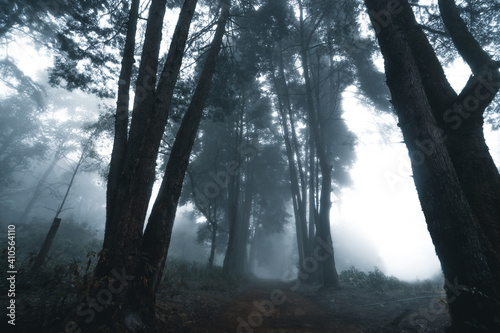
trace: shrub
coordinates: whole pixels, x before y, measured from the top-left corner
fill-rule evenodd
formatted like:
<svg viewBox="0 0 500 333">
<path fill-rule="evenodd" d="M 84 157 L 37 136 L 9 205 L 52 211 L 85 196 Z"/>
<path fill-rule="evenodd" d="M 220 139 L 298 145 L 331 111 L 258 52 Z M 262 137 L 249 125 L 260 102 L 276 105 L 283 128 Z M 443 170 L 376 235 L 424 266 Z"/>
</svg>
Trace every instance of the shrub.
<svg viewBox="0 0 500 333">
<path fill-rule="evenodd" d="M 229 275 L 223 271 L 222 267 L 215 266 L 211 269 L 206 265 L 201 264 L 197 262 L 188 262 L 180 259 L 170 258 L 167 261 L 163 277 L 163 289 L 168 290 L 174 290 L 184 288 L 188 288 L 192 290 L 225 291 L 233 291 L 248 282 L 246 278 Z"/>
<path fill-rule="evenodd" d="M 376 266 L 373 271 L 366 273 L 355 268 L 352 265 L 348 270 L 342 271 L 339 276 L 342 285 L 347 286 L 361 288 L 367 288 L 379 291 L 385 291 L 403 289 L 407 288 L 411 283 L 402 281 L 392 276 L 387 276 L 379 269 Z"/>
</svg>

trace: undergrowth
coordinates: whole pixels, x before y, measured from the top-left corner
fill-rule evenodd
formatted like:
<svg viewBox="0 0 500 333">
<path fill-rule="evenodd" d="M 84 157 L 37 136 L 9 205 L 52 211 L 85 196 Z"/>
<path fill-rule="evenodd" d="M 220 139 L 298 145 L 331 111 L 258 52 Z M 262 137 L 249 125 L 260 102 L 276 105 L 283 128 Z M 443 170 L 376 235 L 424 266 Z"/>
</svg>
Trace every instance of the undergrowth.
<svg viewBox="0 0 500 333">
<path fill-rule="evenodd" d="M 348 270 L 344 270 L 339 275 L 341 286 L 346 287 L 363 288 L 386 292 L 386 291 L 397 290 L 409 291 L 414 293 L 427 292 L 438 292 L 442 291 L 444 282 L 442 278 L 436 277 L 431 279 L 412 281 L 414 282 L 403 281 L 393 276 L 386 276 L 381 270 L 376 267 L 373 271 L 367 272 L 361 271 L 352 266 Z"/>
<path fill-rule="evenodd" d="M 173 258 L 167 260 L 162 283 L 162 289 L 171 290 L 178 290 L 184 288 L 192 290 L 198 290 L 224 292 L 231 292 L 248 283 L 248 278 L 229 275 L 219 266 L 215 266 L 211 269 L 205 264 L 201 264 L 197 262 L 189 262 L 179 259 Z"/>
<path fill-rule="evenodd" d="M 32 253 L 18 264 L 20 268 L 16 277 L 15 294 L 16 316 L 16 332 L 51 332 L 55 326 L 60 326 L 76 308 L 79 301 L 78 292 L 84 285 L 92 269 L 94 253 L 89 253 L 87 261 L 72 259 L 48 262 L 36 272 L 29 271 L 36 254 Z M 0 285 L 1 289 L 7 288 L 5 272 L 0 273 L 1 280 Z M 1 332 L 12 327 L 4 327 L 0 325 Z"/>
</svg>

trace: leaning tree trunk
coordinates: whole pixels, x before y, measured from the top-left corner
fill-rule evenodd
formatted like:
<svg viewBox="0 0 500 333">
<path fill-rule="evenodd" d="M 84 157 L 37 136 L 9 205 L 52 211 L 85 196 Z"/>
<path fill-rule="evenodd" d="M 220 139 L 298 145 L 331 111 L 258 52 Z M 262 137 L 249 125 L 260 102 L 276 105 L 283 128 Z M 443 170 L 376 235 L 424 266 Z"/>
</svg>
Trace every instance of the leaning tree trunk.
<svg viewBox="0 0 500 333">
<path fill-rule="evenodd" d="M 54 156 L 50 164 L 43 174 L 38 183 L 32 195 L 18 221 L 22 223 L 26 223 L 29 216 L 36 203 L 40 197 L 43 192 L 44 186 L 46 181 L 48 177 L 52 172 L 57 162 L 61 157 L 58 150 Z"/>
<path fill-rule="evenodd" d="M 473 211 L 463 190 L 433 113 L 432 107 L 426 94 L 415 56 L 406 36 L 404 17 L 397 15 L 403 11 L 403 7 L 390 7 L 388 0 L 365 0 L 373 25 L 377 27 L 377 18 L 382 13 L 387 13 L 388 20 L 383 28 L 378 27 L 377 36 L 385 62 L 387 82 L 391 91 L 393 103 L 399 118 L 399 123 L 411 158 L 415 184 L 428 227 L 447 282 L 447 294 L 453 332 L 476 332 L 485 331 L 479 326 L 486 327 L 491 332 L 500 330 L 498 319 L 500 311 L 498 303 L 499 295 L 498 283 L 490 266 L 482 243 L 483 235 Z M 421 142 L 433 143 L 433 151 L 426 155 L 419 154 Z M 409 10 L 408 4 L 403 1 Z"/>
<path fill-rule="evenodd" d="M 61 222 L 59 216 L 63 210 L 70 191 L 73 185 L 76 176 L 78 172 L 86 157 L 87 150 L 93 138 L 92 134 L 83 148 L 79 159 L 74 169 L 69 183 L 68 184 L 66 191 L 53 219 L 51 226 L 39 252 L 31 269 L 34 273 L 35 272 L 40 269 L 44 263 L 48 253 L 52 245 L 54 239 L 56 235 Z"/>
<path fill-rule="evenodd" d="M 458 96 L 447 80 L 442 67 L 431 45 L 417 22 L 407 2 L 402 2 L 399 15 L 404 19 L 402 25 L 413 52 L 428 100 L 439 127 L 443 132 L 444 140 L 461 185 L 472 209 L 487 239 L 486 244 L 490 263 L 500 269 L 500 176 L 485 142 L 483 131 L 483 119 L 484 111 L 496 95 L 500 86 L 500 76 L 497 65 L 481 48 L 469 31 L 457 12 L 453 1 L 441 1 L 440 6 L 444 21 L 460 54 L 467 62 L 474 73 Z M 421 142 L 419 149 L 425 154 L 432 153 L 433 143 Z"/>
<path fill-rule="evenodd" d="M 215 34 L 193 96 L 176 136 L 158 195 L 153 206 L 142 241 L 142 264 L 136 274 L 139 278 L 135 280 L 138 287 L 134 297 L 137 303 L 136 308 L 141 309 L 143 313 L 142 316 L 150 322 L 155 322 L 155 312 L 156 296 L 161 282 L 177 207 L 192 148 L 197 135 L 198 129 L 202 116 L 205 103 L 209 93 L 211 80 L 215 70 L 225 31 L 225 26 L 229 17 L 230 5 L 230 0 L 222 0 L 222 7 Z"/>
<path fill-rule="evenodd" d="M 112 277 L 111 271 L 126 269 L 128 273 L 135 271 L 139 262 L 142 232 L 154 180 L 157 154 L 168 116 L 168 108 L 181 65 L 189 29 L 197 2 L 196 0 L 186 0 L 181 10 L 161 77 L 156 89 L 154 83 L 156 76 L 157 60 L 159 49 L 165 4 L 165 0 L 153 0 L 150 9 L 143 53 L 136 90 L 134 113 L 142 115 L 136 117 L 133 113 L 129 140 L 120 144 L 126 146 L 125 152 L 117 148 L 111 158 L 117 160 L 118 176 L 108 178 L 106 230 L 100 258 L 96 268 L 96 276 L 105 280 Z M 117 112 L 117 118 L 126 114 L 121 99 L 118 104 L 123 106 Z M 148 114 L 150 121 L 143 121 L 144 114 Z M 115 126 L 123 126 L 126 122 L 120 122 Z M 119 151 L 126 156 L 115 156 Z M 116 139 L 124 140 L 123 134 Z"/>
<path fill-rule="evenodd" d="M 198 0 L 184 0 L 162 72 L 157 84 L 156 77 L 166 0 L 152 0 L 150 7 L 136 88 L 132 117 L 127 139 L 128 109 L 127 82 L 120 81 L 115 128 L 120 132 L 114 139 L 119 141 L 114 144 L 108 181 L 106 221 L 104 242 L 95 271 L 97 282 L 93 284 L 91 292 L 95 297 L 108 286 L 114 286 L 121 282 L 120 288 L 113 287 L 113 302 L 105 306 L 98 319 L 91 322 L 92 330 L 103 325 L 111 325 L 113 331 L 127 332 L 143 326 L 140 316 L 137 316 L 137 307 L 141 304 L 137 301 L 136 292 L 131 292 L 138 282 L 138 278 L 134 274 L 143 266 L 141 262 L 141 252 L 144 224 L 154 181 L 157 156 L 160 144 L 168 118 L 168 112 L 174 89 L 181 66 L 189 30 Z M 126 81 L 130 81 L 130 62 L 133 62 L 133 41 L 135 33 L 128 31 L 121 76 Z M 136 29 L 133 16 L 137 13 L 131 9 L 128 29 Z M 155 312 L 152 306 L 149 312 Z"/>
</svg>

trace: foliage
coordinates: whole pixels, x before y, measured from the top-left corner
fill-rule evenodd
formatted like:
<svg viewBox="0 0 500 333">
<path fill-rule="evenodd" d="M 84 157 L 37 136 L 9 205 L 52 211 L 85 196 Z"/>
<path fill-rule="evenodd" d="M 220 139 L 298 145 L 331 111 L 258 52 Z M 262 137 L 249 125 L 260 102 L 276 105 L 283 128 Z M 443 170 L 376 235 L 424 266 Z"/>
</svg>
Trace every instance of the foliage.
<svg viewBox="0 0 500 333">
<path fill-rule="evenodd" d="M 442 279 L 437 277 L 420 281 L 409 282 L 400 280 L 393 276 L 387 276 L 379 269 L 376 266 L 373 271 L 367 272 L 361 271 L 352 266 L 347 270 L 342 271 L 339 275 L 340 280 L 343 287 L 348 287 L 368 289 L 376 291 L 407 290 L 413 292 L 425 292 L 442 291 L 444 283 Z"/>
<path fill-rule="evenodd" d="M 35 274 L 22 270 L 16 276 L 16 316 L 23 319 L 16 321 L 16 332 L 48 332 L 61 331 L 61 325 L 71 320 L 72 313 L 81 300 L 77 297 L 79 289 L 85 286 L 93 266 L 93 260 L 95 253 L 90 252 L 86 257 L 81 253 L 82 260 L 69 258 L 55 262 L 51 262 L 46 265 Z M 0 273 L 0 289 L 7 289 L 7 272 L 3 269 Z M 31 267 L 30 258 L 20 260 L 20 267 Z M 2 324 L 7 325 L 5 320 Z M 9 331 L 8 328 L 2 331 Z"/>
<path fill-rule="evenodd" d="M 163 281 L 163 292 L 182 289 L 214 291 L 229 292 L 234 290 L 249 282 L 244 277 L 235 277 L 224 272 L 220 266 L 214 266 L 211 270 L 207 265 L 196 262 L 189 262 L 182 260 L 169 258 L 166 264 Z"/>
<path fill-rule="evenodd" d="M 461 0 L 456 2 L 460 15 L 467 25 L 467 27 L 485 50 L 495 58 L 500 54 L 500 36 L 499 32 L 500 22 L 500 4 L 495 0 Z M 459 56 L 443 23 L 439 12 L 439 8 L 436 2 L 421 4 L 416 1 L 410 1 L 414 3 L 413 11 L 423 27 L 435 49 L 437 54 L 444 62 L 448 63 L 458 58 Z"/>
<path fill-rule="evenodd" d="M 96 229 L 85 223 L 78 223 L 73 217 L 63 219 L 49 254 L 50 260 L 47 262 L 64 262 L 70 260 L 85 260 L 85 255 L 89 252 L 95 252 L 99 250 L 101 245 L 101 240 L 97 235 Z M 35 217 L 31 223 L 21 223 L 16 225 L 17 236 L 16 241 L 17 252 L 19 257 L 26 260 L 38 252 L 49 229 L 52 221 L 45 218 Z"/>
</svg>

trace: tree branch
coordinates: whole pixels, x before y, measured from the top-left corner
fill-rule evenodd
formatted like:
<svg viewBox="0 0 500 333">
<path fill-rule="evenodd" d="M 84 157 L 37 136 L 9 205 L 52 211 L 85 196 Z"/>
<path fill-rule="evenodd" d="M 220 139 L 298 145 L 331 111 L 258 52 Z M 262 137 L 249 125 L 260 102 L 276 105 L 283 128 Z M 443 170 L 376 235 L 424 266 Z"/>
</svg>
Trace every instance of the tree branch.
<svg viewBox="0 0 500 333">
<path fill-rule="evenodd" d="M 474 74 L 486 71 L 494 70 L 498 70 L 498 64 L 492 60 L 490 56 L 484 51 L 478 42 L 467 28 L 466 24 L 460 16 L 454 0 L 440 0 L 438 1 L 442 19 L 450 35 L 455 46 L 462 57 L 468 64 Z"/>
</svg>

